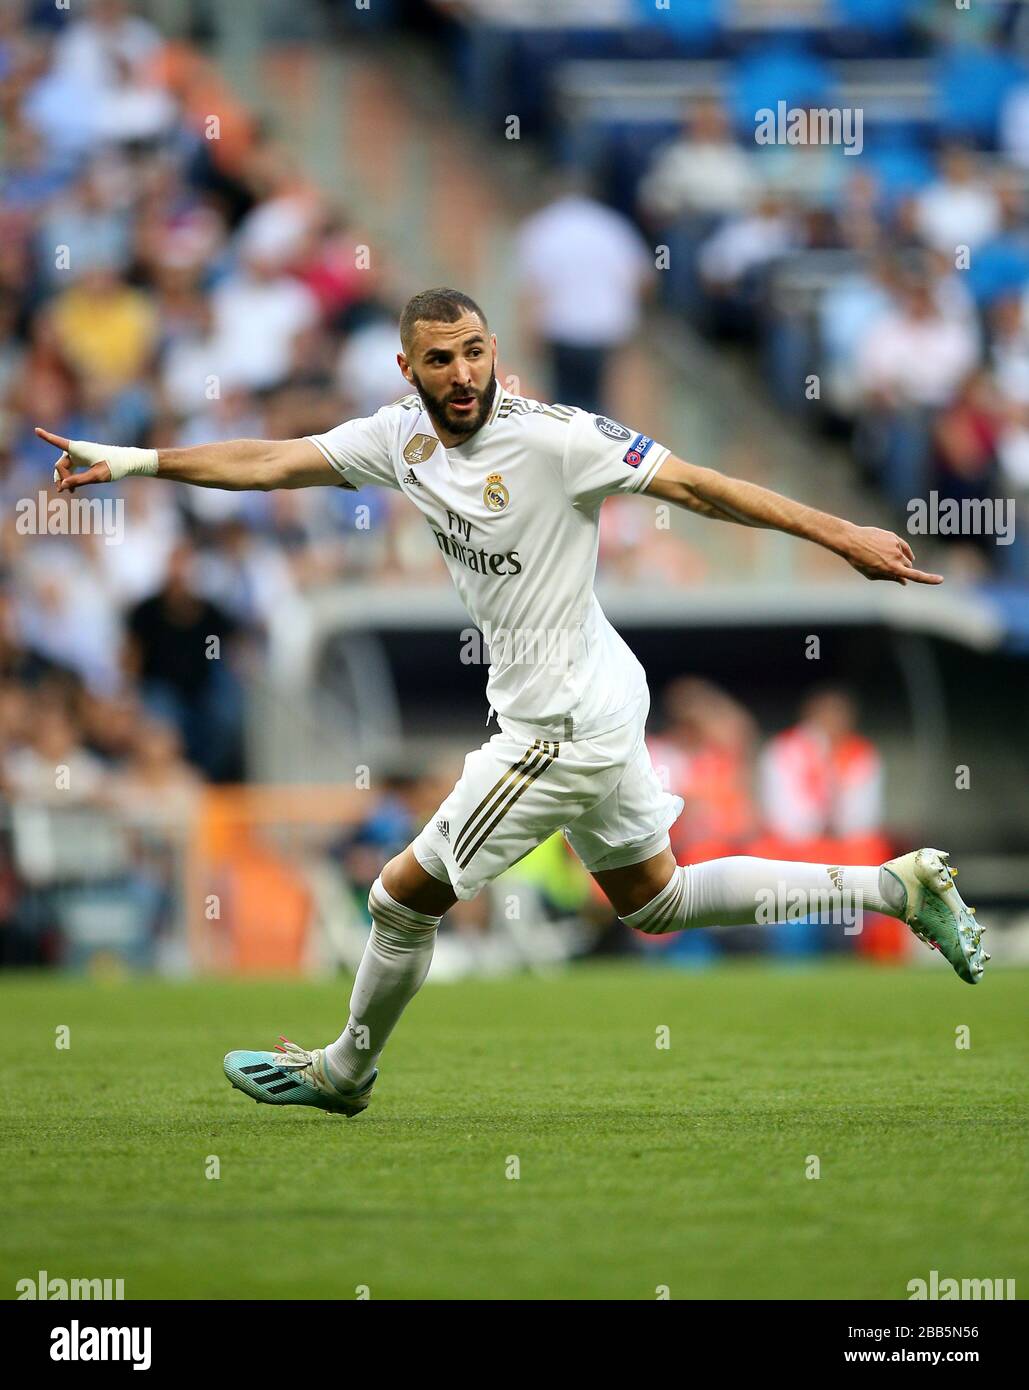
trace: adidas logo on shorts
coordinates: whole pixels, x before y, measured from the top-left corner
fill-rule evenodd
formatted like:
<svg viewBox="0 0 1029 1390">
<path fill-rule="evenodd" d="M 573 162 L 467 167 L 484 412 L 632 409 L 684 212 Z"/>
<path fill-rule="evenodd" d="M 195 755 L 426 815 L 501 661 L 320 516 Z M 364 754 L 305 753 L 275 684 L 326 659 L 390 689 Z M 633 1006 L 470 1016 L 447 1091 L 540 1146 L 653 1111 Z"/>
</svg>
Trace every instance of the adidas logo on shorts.
<svg viewBox="0 0 1029 1390">
<path fill-rule="evenodd" d="M 449 821 L 441 819 L 436 822 L 436 828 L 444 839 L 449 843 L 450 837 Z"/>
</svg>

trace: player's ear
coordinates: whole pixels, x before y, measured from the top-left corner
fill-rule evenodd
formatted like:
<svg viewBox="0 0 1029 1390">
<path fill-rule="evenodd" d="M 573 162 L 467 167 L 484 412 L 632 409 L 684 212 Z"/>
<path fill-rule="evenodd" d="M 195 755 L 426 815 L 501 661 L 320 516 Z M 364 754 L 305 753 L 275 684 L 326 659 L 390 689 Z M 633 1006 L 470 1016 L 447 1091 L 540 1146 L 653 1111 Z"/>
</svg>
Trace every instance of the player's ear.
<svg viewBox="0 0 1029 1390">
<path fill-rule="evenodd" d="M 413 384 L 413 375 L 405 354 L 399 353 L 397 356 L 397 363 L 402 374 L 409 384 Z"/>
</svg>

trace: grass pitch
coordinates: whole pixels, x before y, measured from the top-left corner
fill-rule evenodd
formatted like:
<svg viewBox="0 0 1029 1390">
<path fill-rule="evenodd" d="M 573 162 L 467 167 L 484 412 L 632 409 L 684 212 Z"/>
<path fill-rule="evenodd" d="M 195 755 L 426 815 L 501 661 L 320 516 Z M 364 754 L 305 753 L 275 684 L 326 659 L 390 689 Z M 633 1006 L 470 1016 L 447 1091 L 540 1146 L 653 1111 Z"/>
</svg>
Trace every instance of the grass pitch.
<svg viewBox="0 0 1029 1390">
<path fill-rule="evenodd" d="M 779 971 L 748 963 L 695 973 L 636 966 L 587 966 L 552 979 L 529 978 L 426 987 L 393 1037 L 371 1109 L 356 1120 L 254 1104 L 223 1079 L 221 1055 L 235 1046 L 272 1046 L 279 1031 L 313 1047 L 336 1035 L 345 1017 L 349 983 L 97 983 L 38 976 L 0 980 L 0 1005 L 11 1055 L 5 1073 L 0 1294 L 11 1299 L 20 1277 L 124 1277 L 126 1298 L 356 1297 L 365 1288 L 372 1298 L 654 1298 L 664 1285 L 672 1298 L 905 1298 L 913 1277 L 1014 1278 L 1029 1290 L 1025 1225 L 1025 972 L 995 971 L 972 990 L 943 968 L 907 972 L 845 964 Z M 70 1027 L 70 1048 L 54 1046 L 58 1026 Z M 970 1048 L 956 1047 L 959 1025 L 968 1025 Z M 805 1177 L 817 1155 L 821 1177 Z"/>
</svg>

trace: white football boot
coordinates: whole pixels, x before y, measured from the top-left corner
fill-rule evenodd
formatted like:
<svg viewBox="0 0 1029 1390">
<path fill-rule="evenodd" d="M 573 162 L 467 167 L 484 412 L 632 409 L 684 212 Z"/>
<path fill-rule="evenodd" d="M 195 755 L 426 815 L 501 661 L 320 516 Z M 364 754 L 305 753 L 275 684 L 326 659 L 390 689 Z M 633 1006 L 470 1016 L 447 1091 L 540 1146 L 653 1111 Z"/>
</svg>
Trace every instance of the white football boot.
<svg viewBox="0 0 1029 1390">
<path fill-rule="evenodd" d="M 974 985 L 981 980 L 985 964 L 991 957 L 982 949 L 981 938 L 985 929 L 975 919 L 975 909 L 966 907 L 954 883 L 958 871 L 948 867 L 949 853 L 930 848 L 924 848 L 888 861 L 880 867 L 902 887 L 904 900 L 901 916 L 916 936 L 945 957 L 962 980 Z"/>
</svg>

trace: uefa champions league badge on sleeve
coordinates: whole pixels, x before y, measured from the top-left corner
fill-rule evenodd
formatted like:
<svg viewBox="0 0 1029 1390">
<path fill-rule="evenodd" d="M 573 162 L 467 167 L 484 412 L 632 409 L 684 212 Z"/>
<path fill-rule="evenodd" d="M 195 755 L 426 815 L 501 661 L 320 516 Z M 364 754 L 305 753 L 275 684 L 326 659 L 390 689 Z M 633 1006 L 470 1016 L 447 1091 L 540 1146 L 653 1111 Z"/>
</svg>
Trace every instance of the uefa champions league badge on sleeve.
<svg viewBox="0 0 1029 1390">
<path fill-rule="evenodd" d="M 490 473 L 483 491 L 483 501 L 488 509 L 495 512 L 501 511 L 507 507 L 510 499 L 509 491 L 504 484 L 500 473 Z"/>
<path fill-rule="evenodd" d="M 597 429 L 606 437 L 616 441 L 626 441 L 632 438 L 632 431 L 623 425 L 607 417 L 599 415 L 594 417 L 594 423 Z"/>
<path fill-rule="evenodd" d="M 637 468 L 653 444 L 653 439 L 642 434 L 637 436 L 624 456 L 623 461 L 632 468 Z"/>
</svg>

